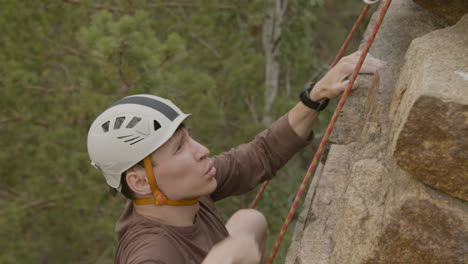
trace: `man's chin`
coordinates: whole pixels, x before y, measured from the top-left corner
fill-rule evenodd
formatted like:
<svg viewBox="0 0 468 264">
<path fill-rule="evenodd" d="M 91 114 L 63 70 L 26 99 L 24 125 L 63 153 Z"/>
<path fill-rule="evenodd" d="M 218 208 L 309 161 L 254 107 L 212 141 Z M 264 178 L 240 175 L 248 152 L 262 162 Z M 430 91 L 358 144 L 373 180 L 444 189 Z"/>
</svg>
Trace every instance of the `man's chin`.
<svg viewBox="0 0 468 264">
<path fill-rule="evenodd" d="M 200 192 L 199 197 L 190 198 L 192 199 L 196 199 L 203 196 L 210 195 L 216 190 L 217 186 L 217 182 L 215 178 L 213 178 L 204 186 L 203 191 Z M 208 185 L 210 186 L 207 186 Z"/>
<path fill-rule="evenodd" d="M 217 182 L 216 178 L 213 178 L 212 181 L 209 182 L 211 188 L 210 189 L 206 195 L 210 195 L 211 194 L 216 190 L 217 186 Z M 211 186 L 212 185 L 214 186 Z"/>
</svg>

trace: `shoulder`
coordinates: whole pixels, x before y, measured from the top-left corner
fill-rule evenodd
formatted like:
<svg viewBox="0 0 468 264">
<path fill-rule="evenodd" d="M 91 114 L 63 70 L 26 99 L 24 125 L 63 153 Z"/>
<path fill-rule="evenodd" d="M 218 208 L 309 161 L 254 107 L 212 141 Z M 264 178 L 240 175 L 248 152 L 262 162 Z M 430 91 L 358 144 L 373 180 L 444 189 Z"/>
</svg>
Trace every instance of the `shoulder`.
<svg viewBox="0 0 468 264">
<path fill-rule="evenodd" d="M 185 262 L 181 254 L 174 244 L 167 238 L 163 236 L 152 236 L 149 234 L 141 237 L 141 242 L 134 249 L 130 259 L 129 263 L 133 263 L 137 264 L 144 263 L 163 263 L 172 264 L 185 263 Z"/>
<path fill-rule="evenodd" d="M 204 208 L 208 210 L 216 210 L 216 208 L 213 201 L 209 195 L 205 195 L 207 196 L 202 196 L 199 201 L 200 203 L 200 208 Z"/>
<path fill-rule="evenodd" d="M 115 258 L 115 264 L 141 264 L 145 263 L 160 264 L 180 264 L 185 263 L 183 256 L 176 246 L 163 229 L 158 229 L 151 232 L 135 232 L 131 237 L 127 237 L 121 240 L 118 247 Z"/>
</svg>

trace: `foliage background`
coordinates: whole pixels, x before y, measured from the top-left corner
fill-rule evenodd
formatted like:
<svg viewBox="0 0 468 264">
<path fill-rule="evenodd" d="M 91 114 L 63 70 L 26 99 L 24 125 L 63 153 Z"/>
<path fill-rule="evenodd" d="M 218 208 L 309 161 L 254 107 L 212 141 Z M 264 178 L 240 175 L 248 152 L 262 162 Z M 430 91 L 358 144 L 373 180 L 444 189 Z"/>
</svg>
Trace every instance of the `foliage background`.
<svg viewBox="0 0 468 264">
<path fill-rule="evenodd" d="M 308 80 L 321 76 L 342 42 L 362 6 L 361 1 L 290 0 L 285 14 L 280 45 L 281 86 L 271 111 L 266 113 L 263 107 L 265 92 L 265 58 L 262 43 L 262 24 L 269 8 L 275 1 L 246 0 L 226 1 L 86 0 L 0 0 L 0 127 L 0 263 L 111 263 L 115 247 L 114 224 L 123 207 L 124 198 L 110 198 L 103 178 L 90 166 L 86 148 L 86 135 L 90 124 L 105 106 L 127 94 L 148 93 L 169 97 L 184 110 L 193 114 L 191 124 L 195 138 L 210 148 L 213 155 L 250 139 L 265 127 L 261 117 L 267 115 L 278 117 L 287 112 L 297 101 L 297 95 Z M 271 248 L 313 153 L 311 146 L 299 154 L 281 171 L 270 185 L 258 207 L 268 217 L 270 233 L 267 249 Z M 226 219 L 235 211 L 248 205 L 256 192 L 231 198 L 217 203 L 221 213 Z M 334 107 L 330 107 L 320 117 L 316 130 L 318 134 L 324 129 Z M 282 263 L 288 246 L 285 240 L 275 263 Z"/>
</svg>

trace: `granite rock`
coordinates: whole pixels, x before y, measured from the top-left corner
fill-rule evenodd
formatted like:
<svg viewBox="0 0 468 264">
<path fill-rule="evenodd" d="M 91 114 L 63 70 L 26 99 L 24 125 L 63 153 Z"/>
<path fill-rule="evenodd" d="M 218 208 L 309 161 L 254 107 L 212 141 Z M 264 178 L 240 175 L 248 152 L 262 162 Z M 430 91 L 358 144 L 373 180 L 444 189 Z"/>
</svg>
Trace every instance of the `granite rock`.
<svg viewBox="0 0 468 264">
<path fill-rule="evenodd" d="M 384 227 L 381 235 L 377 241 L 377 249 L 374 253 L 374 256 L 363 262 L 367 264 L 406 263 L 445 264 L 447 263 L 458 264 L 464 264 L 468 259 L 468 227 L 466 218 L 462 218 L 451 210 L 445 207 L 441 207 L 432 201 L 424 199 L 407 199 L 399 209 L 392 213 L 392 217 Z"/>
<path fill-rule="evenodd" d="M 466 159 L 463 142 L 467 142 L 464 131 L 465 119 L 462 93 L 454 86 L 441 86 L 436 94 L 432 88 L 430 94 L 420 93 L 421 89 L 409 89 L 411 83 L 421 83 L 427 76 L 432 82 L 463 77 L 466 70 L 458 69 L 455 75 L 439 71 L 434 62 L 453 56 L 458 57 L 450 63 L 454 68 L 464 64 L 464 52 L 457 51 L 464 42 L 460 42 L 467 34 L 459 28 L 438 29 L 448 26 L 447 22 L 409 0 L 394 0 L 371 51 L 372 55 L 387 62 L 388 66 L 373 77 L 367 76 L 363 87 L 353 92 L 341 114 L 331 140 L 337 144 L 332 144 L 326 161 L 319 177 L 313 179 L 303 214 L 295 231 L 294 248 L 290 250 L 286 264 L 324 263 L 330 264 L 411 263 L 465 263 L 468 256 L 468 203 L 436 185 L 428 184 L 412 174 L 394 154 L 410 143 L 409 138 L 419 138 L 432 133 L 426 133 L 427 127 L 409 130 L 411 124 L 416 124 L 410 117 L 413 109 L 421 109 L 420 104 L 439 109 L 440 113 L 418 119 L 434 122 L 438 128 L 443 121 L 454 129 L 443 132 L 459 144 L 447 151 L 453 157 Z M 453 47 L 442 49 L 443 55 L 425 54 L 429 71 L 422 77 L 409 72 L 426 67 L 408 59 L 414 43 L 431 46 L 424 37 L 442 33 L 447 34 L 466 34 L 453 41 Z M 411 164 L 416 165 L 425 153 L 418 153 Z M 369 25 L 371 29 L 375 20 L 375 14 Z M 461 176 L 450 173 L 447 178 Z M 456 100 L 447 94 L 456 94 Z M 463 17 L 459 23 L 465 23 Z"/>
<path fill-rule="evenodd" d="M 381 122 L 387 120 L 386 110 L 389 106 L 392 98 L 391 93 L 398 77 L 402 62 L 407 49 L 414 38 L 420 37 L 434 30 L 447 26 L 447 22 L 431 14 L 416 4 L 409 0 L 393 0 L 383 23 L 380 28 L 373 45 L 369 53 L 375 57 L 386 62 L 387 66 L 381 70 L 380 79 L 376 80 L 370 76 L 362 75 L 358 76 L 359 88 L 351 92 L 344 107 L 340 113 L 338 120 L 330 137 L 330 141 L 337 144 L 348 144 L 357 140 L 362 131 L 362 125 L 366 119 L 369 111 L 372 111 L 375 119 Z M 365 41 L 369 36 L 372 26 L 369 26 L 364 35 Z M 370 25 L 374 24 L 377 17 L 378 11 L 371 18 Z M 370 87 L 375 86 L 377 87 L 370 94 Z M 361 50 L 365 42 L 363 41 L 360 48 Z"/>
<path fill-rule="evenodd" d="M 468 13 L 468 1 L 464 0 L 412 0 L 422 7 L 426 8 L 431 12 L 441 17 L 442 17 L 448 21 L 453 24 L 457 22 L 464 14 Z"/>
<path fill-rule="evenodd" d="M 392 142 L 394 156 L 399 166 L 417 179 L 458 198 L 468 201 L 468 14 L 454 26 L 444 29 L 435 31 L 420 38 L 415 39 L 408 50 L 403 68 L 395 92 L 391 111 L 394 117 L 394 136 Z"/>
</svg>

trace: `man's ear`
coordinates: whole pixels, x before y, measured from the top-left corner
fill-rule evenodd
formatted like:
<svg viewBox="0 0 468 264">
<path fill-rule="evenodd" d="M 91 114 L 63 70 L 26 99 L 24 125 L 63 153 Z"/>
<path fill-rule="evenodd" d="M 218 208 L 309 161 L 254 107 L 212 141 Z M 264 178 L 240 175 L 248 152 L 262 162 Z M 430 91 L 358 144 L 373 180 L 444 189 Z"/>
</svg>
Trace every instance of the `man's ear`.
<svg viewBox="0 0 468 264">
<path fill-rule="evenodd" d="M 146 196 L 147 195 L 151 194 L 151 188 L 148 182 L 148 180 L 145 172 L 144 169 L 140 169 L 132 168 L 127 171 L 126 180 L 129 187 L 132 191 L 138 195 Z"/>
</svg>

